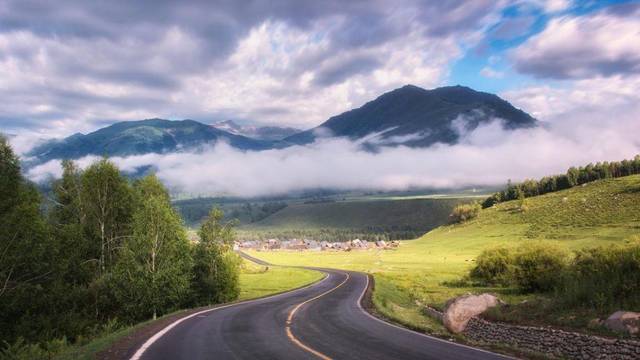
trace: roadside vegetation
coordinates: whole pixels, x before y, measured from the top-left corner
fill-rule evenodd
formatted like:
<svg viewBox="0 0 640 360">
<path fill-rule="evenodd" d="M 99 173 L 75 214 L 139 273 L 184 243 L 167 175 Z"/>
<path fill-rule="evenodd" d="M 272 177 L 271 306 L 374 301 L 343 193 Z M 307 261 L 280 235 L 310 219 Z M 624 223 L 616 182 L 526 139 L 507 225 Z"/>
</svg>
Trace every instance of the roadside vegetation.
<svg viewBox="0 0 640 360">
<path fill-rule="evenodd" d="M 599 294 L 615 291 L 607 286 L 625 285 L 621 288 L 637 289 L 629 283 L 639 281 L 629 274 L 635 248 L 630 243 L 640 232 L 640 175 L 605 179 L 535 197 L 504 202 L 480 211 L 476 217 L 462 223 L 442 226 L 429 232 L 417 240 L 403 241 L 399 249 L 343 252 L 251 252 L 255 256 L 277 264 L 322 266 L 372 272 L 376 282 L 374 301 L 380 312 L 393 320 L 436 333 L 444 330 L 421 312 L 422 304 L 441 309 L 448 299 L 466 293 L 494 292 L 511 305 L 508 312 L 493 315 L 505 321 L 586 329 L 590 320 L 607 316 L 617 307 L 630 311 L 640 311 L 640 307 L 626 296 L 627 302 L 611 302 Z M 609 262 L 621 262 L 626 255 L 626 267 L 618 267 L 618 272 L 602 272 L 601 277 L 586 271 L 593 263 L 600 262 L 603 270 Z M 575 273 L 574 281 L 555 283 L 565 276 L 548 276 L 550 272 L 562 269 L 558 275 Z M 566 287 L 557 295 L 563 302 L 554 301 L 559 285 L 583 283 L 583 288 Z M 476 268 L 475 272 L 484 276 L 486 281 L 473 280 L 468 274 Z M 499 249 L 480 256 L 486 249 Z M 515 271 L 514 264 L 519 264 L 521 270 Z M 480 269 L 476 266 L 484 262 L 485 266 Z"/>
<path fill-rule="evenodd" d="M 240 257 L 232 251 L 235 234 L 232 223 L 225 222 L 221 210 L 211 210 L 200 226 L 198 242 L 189 241 L 182 219 L 171 205 L 168 191 L 153 174 L 131 182 L 108 159 L 101 159 L 82 171 L 71 161 L 63 161 L 63 176 L 51 184 L 50 206 L 43 206 L 42 196 L 35 186 L 22 177 L 19 161 L 5 139 L 0 136 L 0 359 L 49 359 L 82 349 L 98 349 L 108 344 L 115 334 L 125 334 L 134 324 L 188 308 L 233 301 L 241 297 L 258 296 L 314 280 L 317 274 L 288 271 L 267 271 L 258 278 L 240 274 Z M 272 286 L 257 287 L 261 280 Z"/>
</svg>

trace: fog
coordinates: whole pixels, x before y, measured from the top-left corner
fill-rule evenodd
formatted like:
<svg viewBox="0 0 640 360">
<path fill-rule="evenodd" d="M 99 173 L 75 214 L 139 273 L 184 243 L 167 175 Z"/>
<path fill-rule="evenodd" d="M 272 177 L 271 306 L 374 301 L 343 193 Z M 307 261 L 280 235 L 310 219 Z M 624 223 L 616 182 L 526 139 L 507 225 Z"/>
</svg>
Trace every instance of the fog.
<svg viewBox="0 0 640 360">
<path fill-rule="evenodd" d="M 516 181 L 564 172 L 568 167 L 600 161 L 622 160 L 640 154 L 640 121 L 632 113 L 607 120 L 584 113 L 543 123 L 540 128 L 504 131 L 499 120 L 479 127 L 473 131 L 461 134 L 461 141 L 455 145 L 438 144 L 428 148 L 382 147 L 376 152 L 364 150 L 361 143 L 335 138 L 323 138 L 310 145 L 258 152 L 237 150 L 223 143 L 189 152 L 111 158 L 122 170 L 131 172 L 142 166 L 152 166 L 159 178 L 174 191 L 203 195 L 229 195 L 245 197 L 282 194 L 319 188 L 342 190 L 352 189 L 403 190 L 417 187 L 448 188 L 502 185 L 509 179 Z M 37 182 L 60 176 L 60 161 L 55 160 L 30 169 L 26 175 Z M 81 167 L 85 167 L 98 158 L 88 157 L 77 160 Z"/>
</svg>

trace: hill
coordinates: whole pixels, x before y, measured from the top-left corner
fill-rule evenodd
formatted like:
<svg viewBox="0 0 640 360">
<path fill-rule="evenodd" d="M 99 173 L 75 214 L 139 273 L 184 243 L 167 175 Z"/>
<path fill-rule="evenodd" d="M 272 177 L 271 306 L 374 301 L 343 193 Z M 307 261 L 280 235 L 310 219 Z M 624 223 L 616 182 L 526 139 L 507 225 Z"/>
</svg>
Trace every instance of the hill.
<svg viewBox="0 0 640 360">
<path fill-rule="evenodd" d="M 568 249 L 577 249 L 602 245 L 623 243 L 632 237 L 640 234 L 640 174 L 612 179 L 600 180 L 569 189 L 526 199 L 527 211 L 520 211 L 518 201 L 508 201 L 483 210 L 476 219 L 464 224 L 442 226 L 429 232 L 417 240 L 405 241 L 397 251 L 374 252 L 366 251 L 312 253 L 262 252 L 253 255 L 274 263 L 292 265 L 308 265 L 350 269 L 370 272 L 374 274 L 376 282 L 374 300 L 378 309 L 386 315 L 406 324 L 433 332 L 439 332 L 443 329 L 423 314 L 416 302 L 441 307 L 448 298 L 469 292 L 498 292 L 503 299 L 512 304 L 518 304 L 529 296 L 517 293 L 512 289 L 471 287 L 467 284 L 454 285 L 469 271 L 478 255 L 485 249 L 501 245 L 516 246 L 534 241 L 552 242 Z M 531 307 L 528 311 L 534 319 L 519 319 L 549 323 L 560 326 L 576 326 L 584 329 L 587 322 L 595 317 L 610 315 L 606 313 L 575 314 L 564 308 L 562 316 L 545 308 L 541 309 Z"/>
<path fill-rule="evenodd" d="M 460 131 L 474 130 L 478 125 L 501 118 L 505 129 L 512 129 L 536 126 L 537 122 L 529 115 L 493 94 L 478 92 L 466 87 L 456 86 L 426 90 L 410 84 L 382 95 L 361 107 L 333 117 L 314 129 L 300 132 L 292 128 L 241 126 L 231 121 L 226 121 L 208 125 L 191 120 L 177 120 L 152 119 L 120 122 L 87 134 L 75 134 L 66 138 L 49 141 L 37 146 L 25 155 L 33 160 L 26 163 L 27 167 L 54 159 L 75 159 L 90 155 L 125 156 L 152 153 L 169 153 L 222 141 L 242 150 L 263 150 L 313 142 L 318 134 L 323 133 L 358 140 L 372 146 L 385 145 L 429 146 L 437 142 L 454 143 L 458 140 Z"/>
<path fill-rule="evenodd" d="M 429 146 L 437 142 L 450 143 L 458 142 L 460 127 L 467 131 L 475 129 L 479 124 L 490 122 L 494 119 L 502 119 L 504 128 L 511 129 L 536 126 L 537 121 L 528 114 L 495 95 L 476 91 L 467 87 L 459 86 L 444 87 L 428 90 L 412 85 L 408 85 L 384 94 L 361 107 L 333 117 L 317 127 L 286 138 L 285 143 L 304 144 L 313 142 L 319 134 L 328 133 L 333 136 L 346 137 L 355 140 L 367 137 L 366 141 L 373 145 L 388 145 L 403 144 L 409 146 Z"/>
<path fill-rule="evenodd" d="M 149 153 L 167 153 L 214 143 L 218 141 L 225 141 L 237 148 L 247 150 L 260 150 L 269 148 L 272 143 L 229 133 L 192 120 L 185 120 L 175 121 L 160 119 L 146 119 L 148 120 L 119 122 L 88 134 L 75 134 L 61 140 L 51 141 L 36 147 L 29 152 L 27 156 L 37 158 L 38 162 L 45 162 L 52 159 L 74 159 L 89 155 L 125 156 Z"/>
<path fill-rule="evenodd" d="M 228 120 L 215 123 L 211 125 L 216 128 L 236 135 L 240 135 L 255 139 L 269 141 L 277 141 L 300 132 L 301 130 L 289 127 L 269 126 L 247 126 L 238 124 L 232 120 Z"/>
<path fill-rule="evenodd" d="M 388 231 L 401 230 L 419 232 L 424 232 L 446 223 L 449 215 L 454 206 L 464 200 L 460 199 L 411 199 L 407 200 L 379 200 L 345 201 L 292 204 L 273 214 L 259 221 L 242 228 L 248 230 L 287 229 L 295 230 L 327 228 Z"/>
</svg>

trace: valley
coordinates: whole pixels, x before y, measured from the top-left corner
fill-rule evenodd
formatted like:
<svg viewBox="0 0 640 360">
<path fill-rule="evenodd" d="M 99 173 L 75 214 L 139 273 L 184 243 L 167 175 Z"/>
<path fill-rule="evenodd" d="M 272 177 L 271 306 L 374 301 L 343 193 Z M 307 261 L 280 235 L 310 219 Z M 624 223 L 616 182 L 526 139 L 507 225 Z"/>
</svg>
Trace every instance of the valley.
<svg viewBox="0 0 640 360">
<path fill-rule="evenodd" d="M 347 252 L 251 251 L 251 255 L 275 264 L 303 266 L 317 266 L 362 271 L 372 274 L 377 282 L 373 298 L 377 308 L 383 315 L 408 326 L 444 336 L 447 332 L 423 312 L 422 306 L 427 305 L 441 309 L 449 298 L 466 293 L 493 292 L 512 305 L 516 305 L 525 300 L 531 301 L 524 311 L 510 314 L 518 323 L 547 324 L 590 331 L 586 324 L 593 318 L 608 316 L 613 309 L 590 310 L 583 308 L 553 310 L 545 306 L 545 295 L 522 294 L 509 287 L 474 287 L 469 280 L 463 280 L 473 266 L 478 255 L 485 249 L 500 246 L 516 247 L 526 243 L 552 243 L 571 250 L 628 243 L 640 232 L 640 176 L 634 175 L 615 179 L 601 180 L 566 190 L 527 199 L 527 211 L 519 211 L 517 201 L 509 201 L 481 211 L 477 218 L 463 224 L 442 226 L 415 240 L 402 241 L 397 250 L 368 250 Z M 533 303 L 531 299 L 544 299 Z"/>
</svg>

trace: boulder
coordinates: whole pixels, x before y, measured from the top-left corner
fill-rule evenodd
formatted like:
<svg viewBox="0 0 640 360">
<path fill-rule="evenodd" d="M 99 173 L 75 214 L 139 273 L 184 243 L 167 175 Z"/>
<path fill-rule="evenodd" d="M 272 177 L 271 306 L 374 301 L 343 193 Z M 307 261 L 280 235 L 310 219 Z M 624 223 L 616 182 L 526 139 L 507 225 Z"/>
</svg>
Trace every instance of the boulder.
<svg viewBox="0 0 640 360">
<path fill-rule="evenodd" d="M 444 326 L 450 331 L 454 333 L 460 333 L 466 328 L 467 324 L 471 318 L 480 314 L 490 308 L 503 303 L 500 299 L 493 295 L 487 293 L 479 295 L 466 295 L 454 298 L 448 301 L 445 306 L 445 310 L 442 317 Z"/>
<path fill-rule="evenodd" d="M 604 321 L 604 326 L 611 330 L 615 331 L 624 332 L 633 335 L 638 334 L 640 330 L 640 313 L 624 311 L 616 311 Z"/>
</svg>

